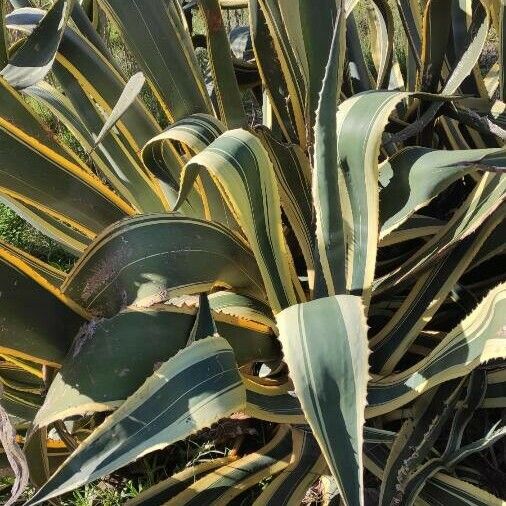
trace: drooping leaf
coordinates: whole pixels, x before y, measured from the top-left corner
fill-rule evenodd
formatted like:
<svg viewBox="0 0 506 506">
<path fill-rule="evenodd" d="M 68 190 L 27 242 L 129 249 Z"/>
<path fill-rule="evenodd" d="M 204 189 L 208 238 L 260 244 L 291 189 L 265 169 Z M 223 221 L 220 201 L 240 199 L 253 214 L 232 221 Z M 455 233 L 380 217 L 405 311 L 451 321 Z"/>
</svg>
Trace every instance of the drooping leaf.
<svg viewBox="0 0 506 506">
<path fill-rule="evenodd" d="M 274 169 L 265 149 L 257 137 L 245 130 L 237 129 L 223 134 L 204 150 L 191 159 L 185 167 L 181 177 L 181 186 L 176 211 L 182 203 L 200 172 L 207 170 L 216 182 L 224 198 L 242 229 L 257 260 L 271 306 L 275 313 L 297 301 L 293 284 L 297 282 L 290 273 L 291 260 L 282 231 L 279 195 L 276 184 Z"/>
<path fill-rule="evenodd" d="M 265 297 L 259 270 L 252 254 L 245 242 L 224 227 L 214 223 L 187 218 L 173 214 L 151 214 L 121 221 L 104 231 L 75 266 L 62 287 L 65 293 L 96 314 L 102 316 L 111 316 L 127 305 L 148 306 L 178 295 L 199 293 L 215 287 L 235 287 L 238 291 L 261 299 Z M 201 248 L 205 236 L 206 249 Z"/>
<path fill-rule="evenodd" d="M 0 75 L 12 86 L 18 89 L 26 88 L 42 80 L 50 71 L 72 10 L 74 6 L 75 0 L 57 0 L 23 44 L 9 60 L 8 65 L 1 70 Z"/>
</svg>

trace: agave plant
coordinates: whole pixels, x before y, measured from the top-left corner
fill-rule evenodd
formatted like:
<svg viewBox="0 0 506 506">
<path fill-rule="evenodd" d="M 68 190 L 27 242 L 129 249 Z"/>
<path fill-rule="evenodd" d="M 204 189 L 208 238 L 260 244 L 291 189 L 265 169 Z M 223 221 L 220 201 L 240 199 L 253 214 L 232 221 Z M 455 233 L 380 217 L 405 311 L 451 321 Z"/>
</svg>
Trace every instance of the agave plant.
<svg viewBox="0 0 506 506">
<path fill-rule="evenodd" d="M 274 424 L 265 446 L 252 453 L 230 456 L 188 468 L 140 494 L 130 504 L 231 504 L 266 477 L 274 476 L 254 504 L 299 504 L 316 482 L 324 504 L 364 505 L 364 476 L 378 485 L 379 504 L 503 504 L 491 488 L 485 455 L 506 433 L 498 408 L 505 408 L 506 358 L 504 261 L 505 169 L 504 2 L 497 0 L 426 0 L 421 11 L 417 1 L 297 0 L 200 0 L 182 4 L 173 0 L 55 0 L 47 12 L 15 0 L 9 13 L 3 0 L 0 42 L 0 201 L 77 257 L 73 269 L 67 274 L 5 242 L 0 245 L 0 376 L 3 386 L 2 406 L 20 428 L 21 454 L 4 413 L 1 440 L 18 476 L 12 501 L 30 478 L 37 491 L 26 505 L 42 504 L 237 413 Z M 127 77 L 99 34 L 104 16 L 117 27 L 142 73 Z M 206 78 L 196 58 L 191 31 L 192 7 L 203 24 L 209 65 Z M 248 8 L 249 24 L 232 43 L 221 15 L 225 8 Z M 58 141 L 31 108 L 47 109 L 73 134 L 73 146 Z M 496 64 L 480 69 L 480 57 L 494 29 L 501 47 Z M 262 125 L 245 114 L 244 97 L 252 91 L 263 103 Z M 139 93 L 146 80 L 161 114 L 156 118 Z M 60 440 L 47 436 L 56 427 Z"/>
</svg>

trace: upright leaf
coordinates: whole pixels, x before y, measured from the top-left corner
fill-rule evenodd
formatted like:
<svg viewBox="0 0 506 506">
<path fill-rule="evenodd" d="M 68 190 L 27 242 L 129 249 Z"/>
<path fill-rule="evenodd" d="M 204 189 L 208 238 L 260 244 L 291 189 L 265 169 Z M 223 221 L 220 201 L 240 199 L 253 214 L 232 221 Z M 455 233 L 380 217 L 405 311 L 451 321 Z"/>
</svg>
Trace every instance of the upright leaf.
<svg viewBox="0 0 506 506">
<path fill-rule="evenodd" d="M 366 402 L 368 375 L 368 349 L 365 318 L 362 302 L 359 297 L 342 295 L 320 299 L 288 308 L 276 315 L 285 359 L 289 367 L 295 390 L 307 420 L 331 470 L 339 485 L 340 492 L 347 505 L 363 504 L 363 484 L 362 453 L 364 414 Z"/>
</svg>

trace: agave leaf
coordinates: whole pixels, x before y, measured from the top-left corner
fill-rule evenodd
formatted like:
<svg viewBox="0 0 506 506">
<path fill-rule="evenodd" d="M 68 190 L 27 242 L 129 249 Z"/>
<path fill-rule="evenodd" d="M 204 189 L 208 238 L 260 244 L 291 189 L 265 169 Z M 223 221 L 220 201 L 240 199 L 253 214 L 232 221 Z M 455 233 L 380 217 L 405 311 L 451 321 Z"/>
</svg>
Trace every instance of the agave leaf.
<svg viewBox="0 0 506 506">
<path fill-rule="evenodd" d="M 2 383 L 10 387 L 34 393 L 42 393 L 44 390 L 44 386 L 42 382 L 42 378 L 36 373 L 23 368 L 18 364 L 13 362 L 11 357 L 2 353 L 2 360 L 0 362 L 0 379 Z"/>
<path fill-rule="evenodd" d="M 82 317 L 86 314 L 74 302 L 63 295 L 59 289 L 52 285 L 41 275 L 19 257 L 4 249 L 0 249 L 0 271 L 2 282 L 2 289 L 0 309 L 0 318 L 3 323 L 0 329 L 0 350 L 4 353 L 31 360 L 39 364 L 54 365 L 60 363 L 70 346 L 72 337 L 86 320 Z M 37 304 L 32 303 L 37 299 Z"/>
<path fill-rule="evenodd" d="M 460 58 L 450 73 L 441 91 L 441 95 L 453 95 L 467 76 L 472 71 L 476 64 L 483 49 L 489 29 L 490 20 L 489 11 L 486 0 L 480 0 L 472 17 L 472 21 L 471 26 L 468 31 L 468 36 L 465 45 L 465 49 L 462 53 Z M 442 104 L 441 102 L 435 102 L 427 107 L 427 109 L 418 120 L 407 126 L 400 132 L 391 138 L 389 142 L 396 143 L 403 142 L 423 129 L 433 118 L 440 108 Z"/>
<path fill-rule="evenodd" d="M 434 389 L 429 393 L 418 400 L 413 407 L 413 418 L 405 421 L 394 442 L 384 470 L 384 478 L 381 485 L 380 505 L 387 505 L 403 500 L 404 487 L 410 474 L 418 469 L 429 454 L 445 425 L 451 416 L 459 399 L 465 378 L 446 382 Z"/>
<path fill-rule="evenodd" d="M 274 333 L 277 332 L 276 325 L 270 307 L 265 303 L 256 299 L 230 292 L 218 291 L 208 295 L 211 308 L 214 311 L 255 322 L 261 323 L 272 329 Z"/>
<path fill-rule="evenodd" d="M 341 494 L 347 504 L 363 504 L 362 457 L 363 427 L 368 375 L 368 350 L 365 319 L 361 299 L 354 296 L 336 296 L 321 299 L 287 308 L 277 316 L 284 356 L 289 367 L 295 390 L 307 420 L 318 442 L 333 475 L 338 482 Z"/>
<path fill-rule="evenodd" d="M 354 12 L 349 12 L 346 21 L 346 43 L 347 53 L 349 61 L 347 71 L 347 76 L 349 79 L 349 95 L 356 94 L 374 89 L 374 78 L 370 71 L 366 61 L 365 50 L 363 46 L 357 20 Z"/>
<path fill-rule="evenodd" d="M 160 212 L 168 209 L 163 196 L 150 175 L 146 173 L 139 160 L 129 152 L 129 148 L 122 141 L 123 136 L 114 134 L 106 137 L 95 150 L 94 131 L 99 129 L 102 124 L 102 117 L 89 97 L 83 94 L 76 110 L 68 99 L 54 88 L 43 82 L 40 86 L 33 86 L 25 90 L 26 94 L 41 102 L 47 107 L 62 121 L 67 125 L 81 145 L 89 154 L 96 168 L 122 197 L 138 210 L 146 212 Z M 55 70 L 66 89 L 72 88 L 71 81 L 74 85 L 72 97 L 76 98 L 79 88 L 74 77 L 68 74 L 57 61 L 55 65 Z"/>
<path fill-rule="evenodd" d="M 439 506 L 445 506 L 448 504 L 455 504 L 461 506 L 468 504 L 480 506 L 501 506 L 503 501 L 486 491 L 458 478 L 440 472 L 428 480 L 420 495 L 420 504 L 430 506 L 434 505 Z M 366 448 L 365 464 L 370 471 L 379 478 L 383 478 L 383 471 L 389 452 L 389 448 L 385 445 L 372 445 Z"/>
<path fill-rule="evenodd" d="M 403 372 L 380 377 L 374 377 L 368 384 L 368 407 L 366 413 L 367 418 L 381 415 L 406 404 L 431 388 L 444 382 L 464 376 L 480 365 L 494 359 L 504 358 L 506 354 L 506 337 L 501 330 L 502 315 L 506 304 L 506 286 L 502 283 L 489 292 L 473 312 L 451 331 L 431 353 L 417 364 Z"/>
<path fill-rule="evenodd" d="M 293 279 L 290 272 L 291 258 L 282 231 L 281 222 L 280 203 L 273 166 L 265 149 L 258 138 L 245 130 L 237 129 L 223 134 L 203 151 L 191 159 L 185 167 L 181 176 L 181 185 L 176 211 L 185 198 L 200 172 L 207 169 L 215 181 L 246 236 L 257 261 L 266 289 L 269 302 L 275 313 L 297 301 L 293 286 L 298 280 Z"/>
<path fill-rule="evenodd" d="M 406 93 L 378 91 L 362 94 L 347 100 L 340 105 L 336 121 L 337 135 L 332 135 L 333 129 L 325 130 L 330 136 L 328 141 L 320 143 L 316 134 L 314 179 L 313 188 L 317 219 L 317 239 L 323 280 L 329 294 L 343 293 L 343 267 L 345 268 L 346 290 L 353 294 L 362 295 L 367 305 L 370 297 L 376 259 L 379 226 L 378 221 L 379 200 L 378 193 L 378 152 L 383 131 L 388 121 L 388 117 L 399 101 L 406 97 Z M 324 112 L 331 103 L 324 100 L 320 103 L 320 110 Z M 327 149 L 332 150 L 332 138 L 337 141 L 337 151 L 326 153 Z M 373 120 L 365 120 L 371 117 L 373 110 Z M 329 98 L 323 93 L 322 99 Z M 343 216 L 340 220 L 335 216 Z M 321 128 L 326 128 L 323 122 Z"/>
<path fill-rule="evenodd" d="M 41 487 L 47 480 L 50 476 L 63 462 L 67 458 L 69 453 L 62 441 L 49 440 L 46 427 L 33 432 L 27 437 L 23 446 L 23 452 L 26 457 L 29 470 L 31 483 L 37 487 Z"/>
<path fill-rule="evenodd" d="M 371 26 L 372 34 L 371 38 L 372 46 L 371 50 L 373 60 L 377 69 L 376 88 L 381 89 L 388 88 L 393 62 L 393 50 L 395 27 L 392 9 L 387 1 L 383 0 L 375 0 L 368 10 L 368 14 L 372 20 Z"/>
<path fill-rule="evenodd" d="M 129 47 L 160 100 L 161 104 L 169 119 L 175 121 L 194 113 L 211 113 L 212 109 L 193 49 L 190 37 L 183 25 L 178 3 L 171 2 L 167 4 L 160 0 L 136 0 L 127 3 L 122 0 L 100 0 L 100 2 L 118 25 Z"/>
<path fill-rule="evenodd" d="M 5 25 L 6 5 L 8 4 L 8 0 L 0 0 L 0 54 L 0 68 L 4 68 L 8 63 L 8 42 L 7 33 Z"/>
<path fill-rule="evenodd" d="M 344 61 L 344 48 L 345 18 L 343 10 L 339 11 L 324 77 L 315 119 L 314 149 L 313 164 L 314 165 L 312 186 L 316 220 L 316 244 L 318 248 L 318 260 L 315 283 L 315 298 L 325 294 L 346 293 L 345 248 L 345 237 L 344 222 L 338 213 L 333 213 L 336 207 L 341 207 L 341 198 L 339 184 L 337 121 L 336 115 L 338 98 L 341 87 Z M 330 219 L 330 214 L 334 214 L 334 218 Z"/>
<path fill-rule="evenodd" d="M 410 506 L 416 501 L 417 497 L 428 478 L 438 472 L 445 465 L 440 465 L 434 460 L 428 462 L 415 473 L 411 478 L 405 488 L 405 503 Z M 447 465 L 452 467 L 462 460 L 474 453 L 482 451 L 506 436 L 506 428 L 504 426 L 496 430 L 492 430 L 484 437 L 479 440 L 467 445 L 450 457 Z"/>
<path fill-rule="evenodd" d="M 421 67 L 419 88 L 421 91 L 433 93 L 438 92 L 439 82 L 446 52 L 450 33 L 452 6 L 450 2 L 439 0 L 429 0 L 425 6 L 425 10 L 423 20 L 423 31 L 421 57 Z"/>
<path fill-rule="evenodd" d="M 343 0 L 322 0 L 318 6 L 327 14 L 321 17 L 319 9 L 314 9 L 314 3 L 310 0 L 298 0 L 299 19 L 292 13 L 298 9 L 291 6 L 292 15 L 288 15 L 288 3 L 282 1 L 281 4 L 286 6 L 281 8 L 285 15 L 284 24 L 292 41 L 302 38 L 301 45 L 297 47 L 297 55 L 303 70 L 306 86 L 305 109 L 305 119 L 307 134 L 311 149 L 313 140 L 315 120 L 320 99 L 321 85 L 325 75 L 327 62 L 321 56 L 330 54 L 333 38 L 337 39 L 336 43 L 340 54 L 337 74 L 341 77 L 344 52 L 344 26 L 345 9 Z M 337 87 L 337 93 L 341 92 L 339 81 Z M 297 33 L 300 24 L 300 33 Z"/>
<path fill-rule="evenodd" d="M 92 234 L 124 216 L 133 212 L 130 206 L 121 199 L 98 179 L 73 162 L 63 156 L 61 150 L 53 150 L 54 144 L 44 142 L 47 136 L 42 127 L 16 93 L 6 82 L 0 79 L 0 94 L 1 98 L 0 117 L 0 137 L 9 149 L 0 152 L 0 161 L 2 168 L 0 175 L 0 183 L 3 193 L 22 201 L 39 207 L 51 215 L 64 218 L 78 229 L 83 229 Z M 19 120 L 14 124 L 8 120 L 14 116 Z"/>
<path fill-rule="evenodd" d="M 128 500 L 124 506 L 157 506 L 165 503 L 194 483 L 196 479 L 200 479 L 207 474 L 217 468 L 222 468 L 234 462 L 238 457 L 231 455 L 225 457 L 209 460 L 187 468 L 156 484 L 142 491 L 132 499 Z"/>
<path fill-rule="evenodd" d="M 107 474 L 151 451 L 162 448 L 214 423 L 219 419 L 244 408 L 245 395 L 232 350 L 224 338 L 210 337 L 187 347 L 165 363 L 97 429 L 86 440 L 25 505 L 36 505 Z"/>
<path fill-rule="evenodd" d="M 23 204 L 17 200 L 6 195 L 0 192 L 0 202 L 8 207 L 35 228 L 48 237 L 62 245 L 62 247 L 75 256 L 80 256 L 90 242 L 92 237 L 87 236 L 61 221 L 48 215 L 36 207 Z"/>
<path fill-rule="evenodd" d="M 415 212 L 422 207 L 427 205 L 430 201 L 456 180 L 477 170 L 482 170 L 489 166 L 492 171 L 496 166 L 503 167 L 506 162 L 503 149 L 465 150 L 452 150 L 446 151 L 415 147 L 409 147 L 400 151 L 383 163 L 380 168 L 382 189 L 380 195 L 380 214 L 381 230 L 380 237 L 383 238 L 401 225 Z"/>
<path fill-rule="evenodd" d="M 440 231 L 445 222 L 436 218 L 431 217 L 419 214 L 414 214 L 409 218 L 394 231 L 381 239 L 379 245 L 381 247 L 389 246 L 412 240 L 434 235 Z M 378 264 L 382 263 L 378 260 Z"/>
<path fill-rule="evenodd" d="M 20 418 L 21 420 L 32 421 L 43 402 L 43 395 L 35 394 L 29 392 L 25 392 L 6 386 L 4 386 L 1 404 L 5 410 L 10 416 L 14 416 Z"/>
<path fill-rule="evenodd" d="M 263 384 L 259 383 L 252 378 L 243 376 L 243 381 L 246 388 L 246 397 L 247 401 L 245 411 L 248 415 L 252 417 L 277 423 L 301 424 L 306 423 L 306 419 L 302 410 L 300 402 L 293 392 L 293 386 L 290 382 L 286 382 L 280 385 L 276 381 L 272 384 Z"/>
<path fill-rule="evenodd" d="M 186 490 L 167 502 L 168 506 L 211 504 L 215 505 L 228 503 L 244 491 L 256 485 L 264 479 L 283 470 L 289 464 L 292 447 L 292 434 L 288 426 L 282 424 L 277 430 L 273 438 L 262 448 L 211 473 L 190 485 Z"/>
<path fill-rule="evenodd" d="M 234 287 L 239 292 L 261 299 L 265 298 L 261 277 L 254 258 L 244 241 L 220 225 L 175 215 L 152 214 L 121 221 L 104 231 L 74 267 L 62 288 L 63 292 L 99 316 L 112 316 L 122 308 L 132 304 L 148 306 L 178 295 L 199 293 L 215 287 Z M 207 247 L 201 248 L 204 240 Z"/>
<path fill-rule="evenodd" d="M 430 321 L 432 317 L 441 306 L 486 240 L 493 231 L 503 220 L 506 216 L 506 210 L 494 213 L 475 234 L 465 239 L 450 253 L 444 256 L 437 265 L 419 278 L 402 304 L 381 331 L 370 340 L 372 352 L 371 362 L 375 370 L 384 374 L 391 373 L 419 334 Z"/>
<path fill-rule="evenodd" d="M 451 55 L 452 51 L 449 51 L 449 57 L 452 66 L 455 66 L 456 62 L 465 50 L 473 17 L 476 17 L 477 11 L 481 6 L 476 3 L 472 5 L 460 0 L 452 6 L 452 15 L 453 51 L 454 55 Z M 488 98 L 487 90 L 478 63 L 460 85 L 462 93 Z M 486 6 L 489 10 L 491 25 L 493 25 L 499 34 L 498 20 L 495 15 L 496 5 L 495 0 L 492 2 L 487 2 Z M 499 80 L 497 74 L 497 86 Z"/>
<path fill-rule="evenodd" d="M 49 425 L 53 421 L 87 413 L 113 410 L 140 387 L 143 381 L 153 373 L 159 363 L 168 360 L 187 344 L 195 321 L 195 308 L 186 306 L 178 307 L 164 304 L 152 306 L 148 309 L 126 309 L 107 320 L 94 321 L 77 336 L 73 346 L 49 387 L 44 405 L 37 414 L 34 425 L 40 427 Z M 254 361 L 273 360 L 279 356 L 279 344 L 266 326 L 216 313 L 212 313 L 217 331 L 233 348 L 236 360 L 240 366 Z M 138 354 L 138 348 L 143 342 L 143 354 Z"/>
<path fill-rule="evenodd" d="M 223 133 L 226 129 L 225 125 L 213 116 L 206 114 L 193 114 L 174 123 L 158 135 L 152 138 L 143 148 L 141 154 L 144 165 L 155 174 L 163 178 L 163 174 L 168 175 L 175 189 L 179 189 L 179 181 L 183 164 L 175 167 L 173 163 L 174 153 L 179 157 L 176 144 L 181 143 L 188 154 L 197 154 L 203 150 Z M 187 196 L 187 203 L 194 209 L 199 209 L 199 203 L 203 210 L 202 215 L 208 219 L 222 223 L 232 230 L 240 229 L 216 186 L 209 175 L 204 173 L 200 175 L 196 189 Z M 181 210 L 189 213 L 182 206 Z M 194 195 L 198 189 L 199 195 Z"/>
<path fill-rule="evenodd" d="M 99 50 L 74 29 L 67 25 L 58 51 L 56 63 L 52 69 L 58 77 L 60 67 L 67 69 L 87 94 L 92 96 L 106 113 L 111 112 L 126 84 L 123 77 Z M 155 120 L 141 100 L 137 98 L 116 125 L 136 153 L 154 134 L 155 136 L 160 130 Z M 38 9 L 27 8 L 15 10 L 6 17 L 7 28 L 31 33 L 45 12 Z M 75 97 L 72 88 L 64 90 L 79 111 L 79 96 Z"/>
<path fill-rule="evenodd" d="M 311 170 L 308 159 L 298 145 L 284 144 L 277 141 L 266 127 L 257 127 L 256 132 L 263 142 L 273 163 L 279 190 L 281 205 L 299 243 L 308 271 L 314 270 L 314 239 L 313 212 L 310 183 L 311 175 Z"/>
<path fill-rule="evenodd" d="M 218 106 L 219 117 L 226 125 L 228 129 L 238 128 L 246 126 L 247 121 L 233 66 L 228 37 L 224 25 L 218 0 L 198 0 L 198 4 L 205 23 L 207 38 L 207 48 L 209 56 L 209 61 L 214 83 L 214 89 Z"/>
<path fill-rule="evenodd" d="M 56 287 L 60 287 L 66 277 L 66 273 L 21 250 L 1 240 L 0 241 L 0 250 L 5 250 L 13 257 L 18 258 L 22 263 L 26 264 L 43 278 Z"/>
<path fill-rule="evenodd" d="M 506 96 L 506 84 L 504 63 L 506 55 L 506 35 L 505 10 L 505 6 L 503 2 L 499 2 L 500 6 L 499 13 L 499 33 L 500 37 L 499 50 L 499 56 L 501 64 L 500 66 L 499 89 L 499 99 L 505 102 Z"/>
<path fill-rule="evenodd" d="M 42 80 L 50 71 L 72 10 L 74 6 L 75 0 L 57 0 L 23 44 L 9 60 L 7 66 L 3 68 L 0 74 L 10 85 L 18 89 L 26 88 Z"/>
<path fill-rule="evenodd" d="M 485 490 L 475 486 L 463 480 L 442 473 L 438 473 L 435 477 L 430 480 L 425 486 L 421 494 L 422 499 L 429 505 L 440 506 L 445 506 L 451 502 L 460 506 L 464 506 L 469 503 L 479 506 L 502 506 L 504 501 Z"/>
<path fill-rule="evenodd" d="M 131 77 L 127 83 L 118 100 L 95 140 L 95 146 L 101 143 L 103 139 L 113 127 L 137 97 L 145 83 L 145 78 L 141 71 Z"/>
<path fill-rule="evenodd" d="M 81 0 L 80 2 L 76 2 L 72 11 L 71 17 L 79 31 L 116 69 L 119 73 L 123 72 L 118 62 L 116 61 L 103 38 L 99 35 L 94 18 L 98 17 L 96 12 L 98 7 L 92 0 Z"/>
<path fill-rule="evenodd" d="M 249 5 L 250 31 L 255 58 L 265 89 L 264 106 L 268 102 L 271 107 L 277 123 L 285 140 L 298 144 L 298 135 L 296 130 L 294 113 L 290 98 L 287 84 L 271 38 L 264 13 L 257 0 L 250 0 Z"/>
<path fill-rule="evenodd" d="M 375 281 L 375 293 L 378 294 L 403 282 L 412 277 L 413 275 L 429 268 L 451 248 L 455 247 L 458 242 L 474 232 L 490 215 L 501 207 L 506 197 L 506 178 L 500 174 L 485 173 L 462 205 L 456 210 L 451 218 L 441 230 L 422 247 L 415 252 L 410 258 L 399 267 L 390 271 L 387 275 L 381 277 Z"/>
<path fill-rule="evenodd" d="M 293 123 L 296 130 L 298 141 L 302 149 L 307 149 L 307 134 L 304 116 L 306 93 L 306 84 L 303 73 L 302 64 L 298 57 L 305 58 L 299 12 L 299 2 L 279 2 L 272 0 L 254 0 L 250 12 L 256 9 L 258 22 L 264 22 L 268 30 L 286 85 L 292 111 Z M 266 51 L 265 28 L 261 25 L 264 39 L 260 41 L 259 47 L 254 36 L 253 41 L 256 47 L 256 56 L 260 59 L 259 68 L 273 66 L 272 57 Z M 275 92 L 270 94 L 273 98 L 274 110 L 281 111 L 282 105 Z M 257 1 L 261 9 L 261 15 L 255 7 Z M 291 26 L 285 25 L 284 18 L 290 20 Z M 279 115 L 280 119 L 284 119 L 284 115 Z"/>
<path fill-rule="evenodd" d="M 484 401 L 482 406 L 485 408 L 499 408 L 506 407 L 506 369 L 498 369 L 497 371 L 493 371 L 487 375 L 487 387 Z"/>
<path fill-rule="evenodd" d="M 426 462 L 407 478 L 402 488 L 403 496 L 408 504 L 412 503 L 430 477 L 445 468 L 449 469 L 455 465 L 459 460 L 489 444 L 493 444 L 500 434 L 491 430 L 483 440 L 466 445 L 466 449 L 461 449 L 461 443 L 464 432 L 474 412 L 481 403 L 485 394 L 486 386 L 486 372 L 477 370 L 470 375 L 466 397 L 463 402 L 458 408 L 453 419 L 448 441 L 445 449 L 441 456 L 433 458 Z"/>
<path fill-rule="evenodd" d="M 206 293 L 200 293 L 199 298 L 198 307 L 194 322 L 188 338 L 188 344 L 189 344 L 209 336 L 219 335 L 217 329 L 210 307 L 208 298 Z"/>
<path fill-rule="evenodd" d="M 193 114 L 174 123 L 161 133 L 149 140 L 143 148 L 142 155 L 143 160 L 146 166 L 153 170 L 159 162 L 158 158 L 163 156 L 163 145 L 170 145 L 173 140 L 182 143 L 188 150 L 194 154 L 199 153 L 226 131 L 226 126 L 215 117 L 208 114 Z M 160 169 L 165 170 L 167 165 L 162 165 Z M 177 185 L 179 181 L 175 179 Z"/>
<path fill-rule="evenodd" d="M 307 491 L 321 473 L 325 472 L 327 466 L 325 460 L 322 455 L 318 444 L 308 428 L 300 427 L 294 427 L 292 430 L 293 444 L 293 451 L 289 465 L 267 486 L 259 497 L 255 500 L 255 506 L 297 504 L 302 502 Z"/>
</svg>

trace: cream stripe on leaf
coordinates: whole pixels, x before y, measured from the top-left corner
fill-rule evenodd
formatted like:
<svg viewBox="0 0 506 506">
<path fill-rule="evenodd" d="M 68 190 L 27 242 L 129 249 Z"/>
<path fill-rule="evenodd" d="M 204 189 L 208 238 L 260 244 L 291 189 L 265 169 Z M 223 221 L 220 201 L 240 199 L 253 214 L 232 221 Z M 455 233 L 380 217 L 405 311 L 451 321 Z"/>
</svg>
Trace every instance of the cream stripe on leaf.
<svg viewBox="0 0 506 506">
<path fill-rule="evenodd" d="M 81 331 L 48 390 L 45 403 L 38 413 L 34 424 L 39 427 L 46 426 L 55 421 L 86 413 L 112 411 L 134 392 L 152 372 L 155 364 L 169 359 L 186 346 L 196 318 L 196 308 L 187 306 L 176 307 L 168 304 L 158 304 L 146 309 L 127 308 L 111 318 L 92 322 Z M 235 359 L 240 366 L 262 361 L 271 361 L 279 358 L 280 348 L 278 342 L 268 327 L 221 314 L 213 311 L 212 315 L 219 335 L 228 341 L 234 351 Z M 137 353 L 140 341 L 145 342 L 143 353 Z M 87 375 L 89 363 L 93 363 L 93 375 Z"/>
<path fill-rule="evenodd" d="M 17 51 L 9 59 L 9 63 L 2 69 L 0 73 L 4 79 L 17 89 L 26 88 L 42 80 L 50 71 L 67 24 L 74 6 L 75 0 L 57 0 Z"/>
<path fill-rule="evenodd" d="M 190 160 L 183 170 L 177 208 L 185 198 L 191 188 L 196 177 L 204 170 L 209 171 L 242 229 L 256 258 L 264 282 L 271 307 L 275 313 L 297 302 L 289 267 L 291 260 L 282 230 L 281 221 L 280 203 L 274 169 L 266 151 L 259 139 L 246 130 L 236 129 L 223 134 L 205 149 Z"/>
<path fill-rule="evenodd" d="M 506 358 L 506 334 L 502 331 L 503 323 L 503 316 L 506 305 L 506 287 L 503 283 L 489 292 L 473 312 L 451 331 L 429 355 L 406 371 L 381 377 L 374 376 L 368 385 L 368 405 L 366 417 L 374 417 L 389 412 L 406 404 L 438 384 L 466 375 L 480 365 L 492 360 Z"/>
<path fill-rule="evenodd" d="M 264 95 L 264 107 L 268 107 L 267 111 L 271 111 L 272 121 L 279 126 L 285 141 L 299 144 L 294 113 L 287 83 L 283 73 L 281 64 L 272 48 L 271 37 L 264 12 L 258 1 L 249 2 L 249 12 L 251 39 L 258 70 L 265 88 Z M 265 124 L 269 126 L 268 115 L 264 112 L 263 119 Z"/>
<path fill-rule="evenodd" d="M 225 125 L 215 117 L 207 114 L 200 113 L 191 115 L 175 122 L 158 135 L 152 138 L 142 149 L 141 156 L 144 164 L 148 169 L 161 178 L 169 176 L 173 188 L 177 191 L 183 163 L 179 166 L 175 166 L 172 162 L 179 142 L 183 146 L 188 155 L 194 155 L 199 153 L 226 131 Z M 197 211 L 196 200 L 202 199 L 204 208 L 208 210 L 206 219 L 219 222 L 231 229 L 238 229 L 238 225 L 209 174 L 204 173 L 199 176 L 199 183 L 187 197 L 187 204 Z M 189 214 L 185 208 L 180 208 L 185 214 Z M 201 195 L 196 195 L 198 190 Z M 201 217 L 205 217 L 203 212 Z"/>
<path fill-rule="evenodd" d="M 288 425 L 280 425 L 269 442 L 260 449 L 210 473 L 192 484 L 188 488 L 166 503 L 169 506 L 199 506 L 203 504 L 217 506 L 228 504 L 236 497 L 244 491 L 255 486 L 267 477 L 278 473 L 288 466 L 292 449 L 292 432 Z"/>
<path fill-rule="evenodd" d="M 217 337 L 210 337 L 198 341 L 162 364 L 151 377 L 90 435 L 28 502 L 27 506 L 41 503 L 112 472 L 127 463 L 157 449 L 163 448 L 194 433 L 243 408 L 245 401 L 245 393 L 235 361 L 233 351 L 224 339 Z"/>
<path fill-rule="evenodd" d="M 296 52 L 297 48 L 301 48 L 303 43 L 299 15 L 297 11 L 291 13 L 288 19 L 292 23 L 292 28 L 285 26 L 282 11 L 283 3 L 286 10 L 286 2 L 281 3 L 273 0 L 258 0 L 262 15 L 262 21 L 264 20 L 273 44 L 287 88 L 287 95 L 290 99 L 290 104 L 293 111 L 293 121 L 299 143 L 304 150 L 307 146 L 307 133 L 304 116 L 306 93 L 306 84 L 301 63 Z M 262 59 L 263 51 L 257 51 L 256 56 Z M 298 10 L 298 2 L 292 2 L 291 5 Z M 290 33 L 297 39 L 296 43 L 290 39 Z M 264 66 L 269 65 L 268 58 Z M 298 54 L 305 59 L 305 54 Z M 279 99 L 272 103 L 277 104 Z"/>
<path fill-rule="evenodd" d="M 266 127 L 257 127 L 256 132 L 263 142 L 273 163 L 279 190 L 281 205 L 300 246 L 308 270 L 314 270 L 314 245 L 315 241 L 313 219 L 313 208 L 310 183 L 311 175 L 311 170 L 308 158 L 298 145 L 292 144 L 285 144 L 277 141 Z"/>
<path fill-rule="evenodd" d="M 364 310 L 361 298 L 354 296 L 342 295 L 319 299 L 285 309 L 277 317 L 284 357 L 299 400 L 306 419 L 338 484 L 341 496 L 347 505 L 363 504 L 362 452 L 364 413 L 366 402 L 368 375 L 368 351 Z"/>
</svg>

